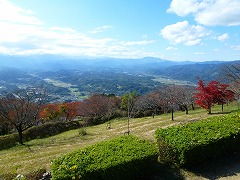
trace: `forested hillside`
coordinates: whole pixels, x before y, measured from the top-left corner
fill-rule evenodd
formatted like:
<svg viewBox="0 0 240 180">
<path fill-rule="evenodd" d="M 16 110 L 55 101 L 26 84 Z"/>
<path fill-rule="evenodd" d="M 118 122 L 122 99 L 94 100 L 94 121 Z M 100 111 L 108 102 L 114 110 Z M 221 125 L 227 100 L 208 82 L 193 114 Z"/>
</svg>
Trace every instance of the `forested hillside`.
<svg viewBox="0 0 240 180">
<path fill-rule="evenodd" d="M 61 101 L 68 101 L 79 100 L 95 93 L 99 93 L 121 95 L 135 90 L 139 94 L 146 94 L 160 87 L 171 84 L 184 85 L 195 85 L 199 78 L 208 81 L 215 79 L 224 82 L 225 79 L 223 70 L 225 66 L 233 63 L 237 63 L 239 61 L 227 62 L 222 62 L 218 61 L 197 63 L 189 62 L 179 62 L 169 61 L 151 57 L 140 59 L 113 59 L 109 58 L 103 59 L 95 59 L 87 60 L 81 59 L 77 60 L 61 59 L 61 57 L 49 56 L 44 56 L 46 59 L 41 60 L 42 57 L 29 57 L 26 59 L 21 59 L 12 57 L 3 57 L 2 55 L 3 64 L 1 64 L 0 73 L 0 91 L 2 92 L 21 88 L 29 86 L 40 86 L 46 88 L 51 96 L 50 100 L 55 102 L 58 98 Z M 7 59 L 8 61 L 3 61 Z"/>
</svg>

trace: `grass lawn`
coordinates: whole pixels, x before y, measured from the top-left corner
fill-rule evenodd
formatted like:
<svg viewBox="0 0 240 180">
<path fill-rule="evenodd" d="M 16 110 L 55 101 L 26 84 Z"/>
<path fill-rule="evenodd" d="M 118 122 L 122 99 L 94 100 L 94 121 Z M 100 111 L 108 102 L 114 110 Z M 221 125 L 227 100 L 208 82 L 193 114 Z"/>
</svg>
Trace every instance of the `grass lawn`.
<svg viewBox="0 0 240 180">
<path fill-rule="evenodd" d="M 72 151 L 95 143 L 113 138 L 123 134 L 127 131 L 127 118 L 122 118 L 120 119 L 115 119 L 111 121 L 111 129 L 106 129 L 107 123 L 103 124 L 86 128 L 87 135 L 83 136 L 79 135 L 79 129 L 68 131 L 58 135 L 43 139 L 38 139 L 27 142 L 23 146 L 21 145 L 5 150 L 0 151 L 0 180 L 2 175 L 7 174 L 21 174 L 25 175 L 29 174 L 33 171 L 36 171 L 42 168 L 47 169 L 45 170 L 50 171 L 51 161 L 57 157 Z M 176 125 L 181 123 L 185 123 L 202 119 L 212 116 L 221 115 L 232 111 L 238 108 L 236 103 L 233 103 L 228 106 L 224 106 L 224 112 L 221 112 L 221 106 L 214 106 L 212 110 L 212 115 L 207 114 L 206 110 L 199 109 L 193 110 L 195 111 L 190 110 L 188 115 L 185 114 L 185 112 L 178 112 L 174 113 L 174 121 L 171 120 L 171 114 L 165 114 L 154 117 L 156 118 L 149 117 L 130 119 L 130 133 L 137 136 L 154 141 L 154 133 L 156 129 L 160 127 L 165 128 L 169 126 Z M 187 171 L 183 171 L 182 174 L 187 177 L 196 178 L 198 177 Z"/>
</svg>

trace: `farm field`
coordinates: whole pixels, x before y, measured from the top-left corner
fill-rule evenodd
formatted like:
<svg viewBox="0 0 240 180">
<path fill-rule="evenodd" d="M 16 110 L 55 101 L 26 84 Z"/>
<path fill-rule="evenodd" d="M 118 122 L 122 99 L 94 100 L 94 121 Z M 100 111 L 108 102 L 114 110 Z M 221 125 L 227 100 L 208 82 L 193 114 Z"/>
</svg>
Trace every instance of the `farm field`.
<svg viewBox="0 0 240 180">
<path fill-rule="evenodd" d="M 0 178 L 7 174 L 21 174 L 26 175 L 43 168 L 50 172 L 51 161 L 56 158 L 62 155 L 77 149 L 82 148 L 95 143 L 113 138 L 124 134 L 128 129 L 127 118 L 122 118 L 120 119 L 115 119 L 111 121 L 111 128 L 107 129 L 107 123 L 95 126 L 87 127 L 85 129 L 88 134 L 84 136 L 80 135 L 81 131 L 80 129 L 72 130 L 58 135 L 43 139 L 38 139 L 26 142 L 24 146 L 18 146 L 5 150 L 0 151 Z M 174 113 L 174 121 L 171 120 L 171 114 L 165 114 L 153 117 L 135 118 L 130 120 L 130 133 L 137 136 L 151 141 L 155 141 L 154 134 L 155 130 L 160 127 L 165 128 L 171 126 L 203 119 L 212 116 L 218 116 L 238 109 L 237 103 L 234 103 L 224 107 L 224 112 L 221 112 L 221 106 L 214 106 L 212 110 L 212 115 L 207 114 L 206 110 L 198 109 L 189 111 L 188 115 L 183 112 L 178 112 Z M 190 170 L 186 170 L 182 169 L 178 170 L 173 167 L 167 170 L 166 173 L 178 174 L 178 178 L 189 179 L 238 179 L 240 176 L 240 158 L 230 157 L 218 162 L 210 162 L 201 167 L 197 167 Z"/>
</svg>

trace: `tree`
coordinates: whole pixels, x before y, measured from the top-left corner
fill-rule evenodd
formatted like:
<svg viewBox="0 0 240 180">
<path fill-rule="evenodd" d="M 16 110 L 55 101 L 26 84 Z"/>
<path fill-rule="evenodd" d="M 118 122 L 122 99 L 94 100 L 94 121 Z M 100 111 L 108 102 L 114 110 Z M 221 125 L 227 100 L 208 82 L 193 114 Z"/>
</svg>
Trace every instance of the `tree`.
<svg viewBox="0 0 240 180">
<path fill-rule="evenodd" d="M 240 64 L 239 62 L 237 63 L 232 63 L 223 67 L 223 69 L 222 67 L 223 73 L 225 77 L 226 78 L 231 82 L 236 82 L 234 83 L 240 84 Z"/>
<path fill-rule="evenodd" d="M 6 94 L 5 96 L 1 96 L 0 99 L 0 113 L 1 119 L 7 123 L 11 124 L 17 131 L 19 136 L 19 143 L 23 145 L 23 131 L 24 131 L 36 124 L 41 107 L 42 104 L 45 96 L 45 91 L 41 89 L 33 88 L 32 88 L 28 90 L 21 90 L 11 93 Z"/>
<path fill-rule="evenodd" d="M 180 108 L 183 108 L 181 109 L 185 110 L 186 114 L 188 114 L 188 109 L 190 105 L 192 108 L 193 111 L 194 109 L 194 99 L 193 97 L 195 90 L 196 89 L 190 86 L 178 86 L 177 89 L 177 95 L 176 93 L 177 98 L 177 102 Z"/>
<path fill-rule="evenodd" d="M 0 116 L 0 135 L 2 135 L 9 134 L 12 129 L 11 124 L 9 122 L 5 121 L 3 117 Z"/>
<path fill-rule="evenodd" d="M 127 118 L 128 116 L 127 125 L 127 132 L 126 132 L 123 134 L 127 133 L 129 136 L 130 130 L 130 120 L 133 115 L 135 111 L 136 97 L 137 97 L 136 95 L 136 91 L 134 91 L 134 92 L 123 95 L 121 105 L 121 109 L 125 110 L 126 112 L 127 110 Z"/>
<path fill-rule="evenodd" d="M 80 104 L 79 111 L 79 115 L 83 116 L 84 117 L 88 117 L 90 121 L 91 120 L 96 120 L 105 121 L 109 120 L 113 115 L 114 117 L 115 110 L 119 108 L 120 100 L 119 98 L 111 95 L 110 96 L 103 94 L 95 94 L 86 99 Z"/>
<path fill-rule="evenodd" d="M 121 107 L 120 105 L 121 109 L 122 109 L 126 111 L 127 111 L 127 115 L 129 118 L 133 117 L 136 112 L 135 113 L 136 107 L 136 100 L 137 96 L 136 93 L 137 95 L 136 91 L 129 93 L 122 96 Z"/>
<path fill-rule="evenodd" d="M 211 114 L 211 107 L 215 104 L 221 104 L 222 106 L 222 111 L 223 109 L 223 105 L 230 101 L 234 99 L 234 93 L 230 90 L 227 88 L 230 87 L 226 84 L 222 84 L 219 82 L 214 80 L 210 81 L 207 85 L 204 85 L 204 81 L 203 80 L 199 80 L 197 89 L 198 91 L 195 96 L 196 100 L 196 104 L 205 109 L 207 109 L 208 113 Z"/>
<path fill-rule="evenodd" d="M 138 110 L 144 113 L 144 117 L 145 116 L 147 112 L 148 115 L 156 115 L 160 112 L 162 112 L 162 108 L 160 104 L 160 94 L 157 92 L 153 92 L 142 96 L 139 96 L 137 99 L 136 105 Z"/>
<path fill-rule="evenodd" d="M 197 91 L 198 89 L 198 91 L 195 96 L 196 101 L 195 101 L 197 105 L 198 105 L 203 108 L 207 110 L 210 115 L 211 113 L 211 107 L 213 106 L 215 99 L 214 101 L 214 96 L 212 92 L 212 91 L 209 86 L 205 86 L 203 80 L 199 80 L 198 83 Z"/>
<path fill-rule="evenodd" d="M 173 85 L 171 86 L 166 87 L 165 91 L 164 89 L 165 93 L 165 97 L 168 103 L 168 106 L 171 111 L 172 117 L 172 122 L 174 119 L 174 110 L 178 108 L 179 107 L 178 104 L 179 106 L 178 101 L 178 87 Z"/>
<path fill-rule="evenodd" d="M 62 115 L 66 117 L 64 118 L 68 121 L 70 121 L 74 119 L 78 114 L 78 109 L 81 102 L 72 102 L 66 103 L 67 102 L 63 103 L 60 105 L 61 109 Z"/>
<path fill-rule="evenodd" d="M 46 120 L 44 121 L 60 120 L 58 119 L 62 116 L 63 112 L 60 104 L 59 104 L 51 103 L 53 104 L 48 104 L 44 105 L 40 113 L 41 120 L 42 119 Z"/>
</svg>

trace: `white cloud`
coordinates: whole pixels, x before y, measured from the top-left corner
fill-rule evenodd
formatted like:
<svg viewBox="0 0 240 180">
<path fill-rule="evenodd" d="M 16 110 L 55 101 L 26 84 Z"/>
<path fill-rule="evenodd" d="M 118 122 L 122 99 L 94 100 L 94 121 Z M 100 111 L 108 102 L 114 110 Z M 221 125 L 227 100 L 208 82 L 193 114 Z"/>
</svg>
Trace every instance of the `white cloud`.
<svg viewBox="0 0 240 180">
<path fill-rule="evenodd" d="M 198 55 L 204 55 L 206 53 L 202 52 L 196 52 L 193 54 Z"/>
<path fill-rule="evenodd" d="M 33 16 L 33 12 L 29 10 L 26 10 L 19 7 L 14 6 L 13 4 L 6 0 L 0 0 L 0 21 L 6 22 L 17 23 L 26 24 L 39 25 L 43 24 L 39 19 Z"/>
<path fill-rule="evenodd" d="M 204 25 L 215 26 L 219 25 L 226 26 L 235 26 L 240 25 L 240 1 L 238 0 L 183 0 L 172 0 L 171 5 L 167 12 L 175 13 L 180 16 L 185 16 L 191 14 L 195 17 L 195 20 L 199 23 Z"/>
<path fill-rule="evenodd" d="M 208 30 L 201 26 L 197 25 L 189 25 L 188 21 L 182 21 L 184 22 L 179 22 L 175 24 L 169 25 L 163 28 L 160 33 L 162 36 L 164 38 L 175 44 L 183 44 L 187 46 L 191 46 L 203 44 L 202 43 L 201 37 L 202 38 L 207 36 L 211 34 L 210 33 Z"/>
<path fill-rule="evenodd" d="M 191 13 L 195 13 L 204 8 L 208 5 L 207 4 L 205 1 L 200 2 L 195 0 L 172 0 L 170 7 L 167 11 L 167 12 L 171 13 L 175 13 L 179 16 L 185 16 Z"/>
<path fill-rule="evenodd" d="M 125 46 L 129 46 L 140 45 L 144 45 L 151 44 L 155 42 L 154 40 L 147 40 L 149 41 L 145 40 L 143 41 L 122 41 L 121 44 Z"/>
<path fill-rule="evenodd" d="M 229 35 L 226 33 L 224 34 L 223 34 L 217 37 L 218 40 L 221 41 L 227 41 L 225 40 L 229 39 Z"/>
<path fill-rule="evenodd" d="M 170 51 L 171 50 L 177 50 L 179 48 L 171 47 L 167 47 L 166 50 Z"/>
<path fill-rule="evenodd" d="M 240 51 L 240 45 L 234 45 L 236 46 L 231 46 L 231 48 L 237 51 Z"/>
<path fill-rule="evenodd" d="M 59 27 L 55 26 L 51 27 L 46 27 L 42 21 L 35 17 L 33 12 L 18 7 L 6 0 L 0 0 L 0 54 L 17 55 L 49 54 L 54 54 L 70 56 L 94 56 L 109 57 L 132 58 L 137 58 L 147 56 L 153 56 L 158 57 L 161 55 L 149 52 L 138 46 L 143 46 L 156 42 L 151 40 L 137 41 L 125 41 L 114 39 L 108 37 L 102 38 L 94 38 L 89 35 L 84 34 L 72 28 L 66 27 Z M 113 28 L 109 25 L 96 28 L 90 32 L 92 33 L 98 33 Z"/>
<path fill-rule="evenodd" d="M 105 26 L 98 27 L 88 32 L 94 34 L 103 32 L 107 30 L 113 28 L 109 25 L 105 25 Z"/>
</svg>

